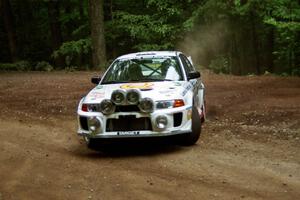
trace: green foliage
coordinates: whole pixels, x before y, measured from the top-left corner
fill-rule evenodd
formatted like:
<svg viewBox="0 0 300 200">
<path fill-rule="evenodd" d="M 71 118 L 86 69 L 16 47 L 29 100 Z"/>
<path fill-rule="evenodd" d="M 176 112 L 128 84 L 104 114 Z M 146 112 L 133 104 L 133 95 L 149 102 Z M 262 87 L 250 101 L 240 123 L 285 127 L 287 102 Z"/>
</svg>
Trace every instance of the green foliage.
<svg viewBox="0 0 300 200">
<path fill-rule="evenodd" d="M 54 52 L 53 56 L 55 57 L 59 55 L 74 55 L 82 53 L 86 54 L 89 53 L 91 46 L 91 42 L 90 38 L 86 38 L 88 39 L 81 39 L 76 41 L 72 41 L 64 42 L 58 50 L 54 51 Z"/>
<path fill-rule="evenodd" d="M 276 30 L 276 39 L 275 37 L 276 44 L 276 48 L 273 53 L 276 57 L 274 61 L 278 66 L 282 66 L 279 71 L 293 75 L 299 75 L 299 70 L 300 66 L 299 61 L 299 57 L 297 61 L 297 59 L 300 55 L 300 44 L 299 40 L 300 30 L 300 5 L 297 1 L 291 0 L 277 0 L 269 3 L 269 12 L 266 13 L 264 17 L 264 23 L 272 27 Z"/>
<path fill-rule="evenodd" d="M 294 76 L 300 76 L 300 67 L 298 66 L 297 68 L 293 68 L 291 72 L 291 75 Z"/>
<path fill-rule="evenodd" d="M 108 42 L 108 46 L 112 46 L 116 45 L 122 48 L 118 49 L 126 49 L 126 52 L 130 51 L 161 50 L 175 49 L 177 41 L 183 38 L 185 33 L 183 30 L 184 26 L 188 27 L 193 25 L 184 22 L 192 15 L 192 8 L 194 4 L 190 3 L 192 1 L 183 1 L 175 3 L 171 0 L 147 0 L 143 3 L 141 0 L 131 4 L 125 1 L 119 4 L 124 5 L 124 9 L 120 10 L 113 10 L 113 19 L 106 22 L 106 37 Z M 117 7 L 122 7 L 121 5 Z"/>
<path fill-rule="evenodd" d="M 214 72 L 219 74 L 220 73 L 227 74 L 231 72 L 230 67 L 229 62 L 227 57 L 220 55 L 222 56 L 217 56 L 216 58 L 212 60 L 208 68 Z"/>
<path fill-rule="evenodd" d="M 149 50 L 154 48 L 161 49 L 170 48 L 174 48 L 174 44 L 170 44 L 170 42 L 167 42 L 168 38 L 173 37 L 176 32 L 175 27 L 170 24 L 164 23 L 163 19 L 157 19 L 152 15 L 141 15 L 133 14 L 126 12 L 117 12 L 115 16 L 114 20 L 108 24 L 108 28 L 119 30 L 118 33 L 125 34 L 121 37 L 115 33 L 118 31 L 113 31 L 111 36 L 116 38 L 110 38 L 115 39 L 121 40 L 118 44 L 128 46 L 130 43 L 134 50 Z M 128 39 L 130 40 L 126 40 L 126 34 Z M 150 49 L 147 48 L 150 47 Z"/>
<path fill-rule="evenodd" d="M 15 63 L 0 63 L 0 71 L 25 71 L 32 70 L 32 68 L 30 64 L 30 62 L 26 61 L 19 61 Z"/>
<path fill-rule="evenodd" d="M 134 49 L 137 49 L 139 51 L 148 51 L 163 50 L 170 49 L 174 48 L 174 44 L 170 43 L 166 43 L 161 45 L 155 44 L 141 44 L 134 46 Z"/>
<path fill-rule="evenodd" d="M 80 55 L 86 55 L 90 53 L 91 49 L 91 42 L 90 38 L 85 38 L 87 39 L 81 39 L 76 41 L 72 41 L 64 42 L 59 49 L 53 52 L 52 56 L 55 58 L 61 56 L 65 57 L 65 63 L 67 67 L 70 67 L 73 63 L 76 58 Z"/>
<path fill-rule="evenodd" d="M 35 70 L 38 71 L 47 71 L 49 72 L 54 70 L 52 69 L 54 69 L 52 65 L 51 66 L 48 62 L 44 61 L 40 61 L 42 62 L 38 62 L 35 67 Z"/>
<path fill-rule="evenodd" d="M 231 62 L 230 72 L 238 74 L 261 73 L 266 70 L 277 73 L 285 72 L 291 75 L 296 73 L 300 67 L 299 63 L 300 53 L 300 6 L 298 2 L 294 0 L 276 0 L 270 1 L 250 0 L 246 1 L 236 0 L 232 1 L 220 0 L 207 0 L 200 6 L 194 10 L 192 17 L 187 20 L 184 25 L 186 31 L 195 31 L 197 34 L 204 35 L 195 29 L 200 29 L 194 24 L 202 24 L 198 27 L 210 26 L 214 27 L 217 21 L 224 24 L 224 42 L 220 42 L 220 46 L 213 48 L 201 48 L 201 52 L 206 51 L 210 53 L 203 53 L 205 58 L 209 59 L 210 67 L 214 67 L 215 71 L 227 72 L 221 68 L 222 59 L 210 55 L 226 55 L 225 58 Z M 201 38 L 210 40 L 213 36 Z"/>
<path fill-rule="evenodd" d="M 299 31 L 300 29 L 300 22 L 291 21 L 289 22 L 285 22 L 279 21 L 272 17 L 269 17 L 264 20 L 265 23 L 271 25 L 275 27 L 281 31 L 287 30 L 290 31 Z"/>
<path fill-rule="evenodd" d="M 155 7 L 157 11 L 163 12 L 165 13 L 165 17 L 174 16 L 180 16 L 182 13 L 182 9 L 180 3 L 176 4 L 175 5 L 173 0 L 147 0 L 146 3 L 148 8 L 151 7 Z"/>
<path fill-rule="evenodd" d="M 64 69 L 68 72 L 73 72 L 79 70 L 79 68 L 75 66 L 70 66 L 68 67 L 67 67 Z"/>
<path fill-rule="evenodd" d="M 295 75 L 300 75 L 300 6 L 297 0 L 249 0 L 245 1 L 239 0 L 205 0 L 201 1 L 191 0 L 182 0 L 178 1 L 170 0 L 114 0 L 104 2 L 105 35 L 108 60 L 112 60 L 118 55 L 135 51 L 160 50 L 170 50 L 177 49 L 193 56 L 194 60 L 218 73 L 231 73 L 238 74 L 261 73 L 268 71 L 272 73 Z M 76 0 L 67 0 L 57 1 L 59 6 L 56 8 L 59 14 L 58 19 L 62 42 L 59 48 L 53 46 L 53 34 L 50 27 L 52 21 L 49 17 L 49 0 L 38 1 L 22 0 L 10 0 L 14 16 L 17 50 L 19 60 L 27 60 L 32 63 L 38 63 L 33 68 L 25 63 L 1 64 L 1 70 L 48 70 L 52 66 L 64 65 L 57 60 L 64 61 L 67 70 L 88 69 L 91 57 L 91 46 L 88 1 Z M 0 63 L 10 62 L 9 47 L 6 31 L 0 19 L 0 47 Z"/>
</svg>

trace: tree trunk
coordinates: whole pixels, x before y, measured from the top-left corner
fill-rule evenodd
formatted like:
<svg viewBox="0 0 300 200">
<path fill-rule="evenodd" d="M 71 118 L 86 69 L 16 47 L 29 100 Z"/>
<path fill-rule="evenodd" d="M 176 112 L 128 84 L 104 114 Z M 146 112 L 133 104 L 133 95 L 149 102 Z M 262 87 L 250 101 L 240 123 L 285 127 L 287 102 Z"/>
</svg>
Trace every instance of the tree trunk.
<svg viewBox="0 0 300 200">
<path fill-rule="evenodd" d="M 83 0 L 78 0 L 77 8 L 78 8 L 80 19 L 79 17 L 79 22 L 80 26 L 84 24 L 85 23 L 84 20 L 84 6 L 83 2 L 84 4 Z M 79 62 L 77 62 L 79 69 L 84 69 L 83 66 L 83 60 L 84 56 L 83 55 L 82 48 L 81 46 L 81 51 L 79 52 L 77 60 Z"/>
<path fill-rule="evenodd" d="M 297 50 L 295 53 L 295 63 L 296 67 L 295 71 L 296 69 L 296 73 L 299 77 L 300 75 L 300 48 L 298 45 Z M 300 41 L 300 33 L 299 30 L 296 37 L 296 41 Z"/>
<path fill-rule="evenodd" d="M 115 39 L 112 39 L 112 56 L 113 58 L 117 57 L 117 48 Z M 111 21 L 115 20 L 114 19 L 113 12 L 113 0 L 110 0 L 110 11 Z"/>
<path fill-rule="evenodd" d="M 267 66 L 267 70 L 272 73 L 274 72 L 274 57 L 273 53 L 274 49 L 274 29 L 275 28 L 271 27 L 267 35 L 267 50 L 266 48 L 267 54 L 266 62 Z"/>
<path fill-rule="evenodd" d="M 68 20 L 70 21 L 65 22 L 64 25 L 66 27 L 64 31 L 65 33 L 65 41 L 69 41 L 72 40 L 72 32 L 73 28 L 72 25 L 72 21 Z M 66 15 L 71 15 L 72 11 L 72 8 L 69 1 L 65 2 L 64 3 L 64 10 Z"/>
<path fill-rule="evenodd" d="M 251 17 L 251 28 L 253 43 L 254 56 L 255 62 L 254 62 L 257 75 L 258 74 L 262 73 L 261 72 L 260 67 L 260 59 L 258 43 L 257 33 L 256 32 L 255 17 L 253 12 L 252 11 L 250 15 Z"/>
<path fill-rule="evenodd" d="M 235 75 L 242 75 L 241 68 L 240 52 L 238 48 L 238 43 L 236 33 L 233 33 L 231 37 L 231 51 L 230 49 L 231 55 L 231 69 L 230 73 L 234 74 Z"/>
<path fill-rule="evenodd" d="M 104 33 L 105 35 L 104 26 L 104 21 L 103 4 L 103 0 L 89 0 L 89 12 L 91 31 L 92 52 L 92 60 L 93 68 L 103 68 L 106 63 L 106 51 L 105 38 Z"/>
<path fill-rule="evenodd" d="M 240 42 L 241 40 L 241 35 L 243 30 L 242 27 L 240 20 L 239 20 L 232 16 L 230 16 L 229 21 L 229 27 L 231 31 L 230 37 L 230 47 L 229 51 L 230 57 L 231 73 L 235 75 L 241 75 L 242 73 L 242 62 L 241 58 L 242 56 L 242 52 L 243 48 L 241 48 L 242 43 Z"/>
<path fill-rule="evenodd" d="M 80 22 L 83 23 L 84 21 L 84 6 L 83 2 L 84 4 L 83 0 L 79 0 L 78 3 L 78 8 L 80 16 Z"/>
<path fill-rule="evenodd" d="M 52 43 L 52 50 L 54 51 L 58 49 L 61 46 L 62 42 L 61 28 L 59 20 L 59 1 L 48 1 L 48 16 L 49 20 L 50 28 Z M 60 57 L 55 59 L 55 65 L 60 67 L 64 65 L 64 62 L 62 57 Z"/>
<path fill-rule="evenodd" d="M 7 35 L 8 43 L 11 57 L 11 61 L 13 62 L 17 61 L 17 51 L 16 38 L 16 34 L 14 22 L 14 17 L 12 12 L 11 5 L 9 0 L 0 0 L 0 6 L 4 24 Z"/>
</svg>

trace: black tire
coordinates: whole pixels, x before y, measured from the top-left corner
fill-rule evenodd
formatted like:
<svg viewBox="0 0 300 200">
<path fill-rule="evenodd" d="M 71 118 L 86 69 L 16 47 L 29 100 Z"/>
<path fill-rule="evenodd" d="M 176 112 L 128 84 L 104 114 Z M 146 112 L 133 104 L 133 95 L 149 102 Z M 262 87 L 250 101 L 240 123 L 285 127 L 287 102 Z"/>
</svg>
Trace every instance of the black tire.
<svg viewBox="0 0 300 200">
<path fill-rule="evenodd" d="M 196 143 L 198 140 L 200 136 L 201 132 L 201 119 L 199 115 L 198 111 L 196 107 L 193 107 L 192 112 L 192 131 L 184 136 L 182 141 L 182 145 L 189 146 L 190 146 Z"/>
<path fill-rule="evenodd" d="M 97 150 L 96 140 L 92 138 L 90 138 L 84 137 L 84 139 L 88 148 L 93 150 Z"/>
</svg>

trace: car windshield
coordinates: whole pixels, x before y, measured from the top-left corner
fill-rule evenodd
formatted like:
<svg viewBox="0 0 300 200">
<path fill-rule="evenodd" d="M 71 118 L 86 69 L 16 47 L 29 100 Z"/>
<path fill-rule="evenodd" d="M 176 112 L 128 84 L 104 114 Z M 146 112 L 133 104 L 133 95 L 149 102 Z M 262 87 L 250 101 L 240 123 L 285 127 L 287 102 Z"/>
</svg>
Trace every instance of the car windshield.
<svg viewBox="0 0 300 200">
<path fill-rule="evenodd" d="M 117 83 L 128 82 L 132 82 L 163 81 L 176 81 L 183 80 L 183 75 L 177 58 L 169 56 L 167 57 L 150 57 L 127 59 L 120 59 L 114 62 L 107 73 L 103 79 L 102 84 Z"/>
</svg>

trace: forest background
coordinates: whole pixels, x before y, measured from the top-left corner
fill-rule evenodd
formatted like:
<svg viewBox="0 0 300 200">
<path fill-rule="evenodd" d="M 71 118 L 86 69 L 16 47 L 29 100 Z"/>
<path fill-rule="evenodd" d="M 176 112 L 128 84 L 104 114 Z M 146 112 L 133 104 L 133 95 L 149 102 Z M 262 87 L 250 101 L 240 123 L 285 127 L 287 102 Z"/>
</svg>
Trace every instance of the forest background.
<svg viewBox="0 0 300 200">
<path fill-rule="evenodd" d="M 192 57 L 197 67 L 209 69 L 217 73 L 227 73 L 239 75 L 275 73 L 273 74 L 300 76 L 300 0 L 88 0 L 0 0 L 0 71 L 7 71 L 16 70 L 20 71 L 35 70 L 39 71 L 66 70 L 87 70 L 92 69 L 103 70 L 119 55 L 132 52 L 154 50 L 179 50 Z"/>
</svg>

